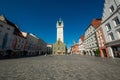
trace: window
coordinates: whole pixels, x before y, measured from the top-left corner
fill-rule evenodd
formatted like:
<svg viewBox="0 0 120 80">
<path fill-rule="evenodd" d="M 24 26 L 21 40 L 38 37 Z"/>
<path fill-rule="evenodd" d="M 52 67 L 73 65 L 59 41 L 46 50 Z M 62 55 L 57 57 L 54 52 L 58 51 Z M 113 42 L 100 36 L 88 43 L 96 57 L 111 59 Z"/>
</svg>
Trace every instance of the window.
<svg viewBox="0 0 120 80">
<path fill-rule="evenodd" d="M 19 39 L 19 42 L 21 42 L 21 39 Z"/>
<path fill-rule="evenodd" d="M 110 33 L 109 35 L 110 41 L 114 40 L 114 38 L 113 33 Z"/>
<path fill-rule="evenodd" d="M 102 42 L 101 46 L 104 46 L 104 43 Z"/>
<path fill-rule="evenodd" d="M 19 48 L 20 46 L 21 45 L 16 46 Z"/>
<path fill-rule="evenodd" d="M 0 27 L 3 27 L 2 23 L 1 25 L 0 23 Z"/>
<path fill-rule="evenodd" d="M 99 32 L 100 33 L 101 33 L 100 29 Z"/>
<path fill-rule="evenodd" d="M 93 46 L 91 44 L 88 46 Z"/>
<path fill-rule="evenodd" d="M 114 7 L 113 4 L 110 8 L 110 12 L 113 12 L 114 11 Z"/>
<path fill-rule="evenodd" d="M 99 47 L 101 47 L 101 44 L 99 44 Z"/>
<path fill-rule="evenodd" d="M 2 33 L 1 29 L 0 31 L 0 35 Z"/>
<path fill-rule="evenodd" d="M 7 28 L 7 30 L 10 30 L 10 28 Z"/>
<path fill-rule="evenodd" d="M 107 24 L 106 25 L 107 31 L 110 31 L 111 29 L 111 27 L 109 23 Z"/>
<path fill-rule="evenodd" d="M 113 22 L 115 26 L 120 25 L 120 21 L 119 21 L 118 17 L 117 17 L 113 19 Z"/>
<path fill-rule="evenodd" d="M 119 40 L 120 38 L 120 30 L 118 30 L 117 33 Z"/>
<path fill-rule="evenodd" d="M 59 50 L 60 50 L 59 46 L 58 49 Z"/>
</svg>

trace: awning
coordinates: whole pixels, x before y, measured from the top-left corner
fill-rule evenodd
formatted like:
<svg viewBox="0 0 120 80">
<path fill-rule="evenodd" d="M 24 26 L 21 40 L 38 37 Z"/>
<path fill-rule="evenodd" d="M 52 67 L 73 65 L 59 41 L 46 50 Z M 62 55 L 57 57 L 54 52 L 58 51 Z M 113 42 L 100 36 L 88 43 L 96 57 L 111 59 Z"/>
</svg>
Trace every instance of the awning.
<svg viewBox="0 0 120 80">
<path fill-rule="evenodd" d="M 116 40 L 111 42 L 106 43 L 107 48 L 108 47 L 113 46 L 120 46 L 120 40 Z"/>
</svg>

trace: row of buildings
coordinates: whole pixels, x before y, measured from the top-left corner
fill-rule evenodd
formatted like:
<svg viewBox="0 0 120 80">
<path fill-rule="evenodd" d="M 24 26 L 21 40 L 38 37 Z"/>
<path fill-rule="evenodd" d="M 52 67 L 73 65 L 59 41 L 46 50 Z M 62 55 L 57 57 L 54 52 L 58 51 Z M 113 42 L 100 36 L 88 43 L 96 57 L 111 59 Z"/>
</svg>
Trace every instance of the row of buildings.
<svg viewBox="0 0 120 80">
<path fill-rule="evenodd" d="M 78 43 L 74 43 L 74 44 L 69 50 L 69 52 L 77 54 L 81 54 L 84 55 L 82 54 L 91 55 L 99 55 L 99 52 L 102 58 L 106 57 L 110 58 L 109 57 L 115 58 L 113 57 L 120 57 L 120 0 L 105 0 L 103 11 L 103 14 L 101 19 L 95 18 L 97 19 L 93 19 L 85 31 L 85 34 L 79 38 L 79 39 Z"/>
<path fill-rule="evenodd" d="M 10 57 L 11 56 L 29 56 L 42 54 L 46 53 L 47 49 L 47 43 L 41 39 L 35 36 L 34 34 L 26 32 L 21 31 L 17 25 L 9 21 L 5 16 L 1 15 L 0 16 L 0 56 L 6 56 Z"/>
</svg>

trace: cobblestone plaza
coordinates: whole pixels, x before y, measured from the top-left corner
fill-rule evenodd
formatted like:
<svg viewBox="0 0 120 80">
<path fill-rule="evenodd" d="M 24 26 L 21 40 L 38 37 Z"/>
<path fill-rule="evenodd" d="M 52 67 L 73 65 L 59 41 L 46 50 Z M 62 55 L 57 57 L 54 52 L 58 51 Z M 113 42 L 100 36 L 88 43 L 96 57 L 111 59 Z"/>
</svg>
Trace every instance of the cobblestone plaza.
<svg viewBox="0 0 120 80">
<path fill-rule="evenodd" d="M 10 59 L 0 60 L 0 80 L 120 80 L 120 64 L 118 64 L 120 61 L 120 59 L 104 59 L 104 60 L 100 58 L 96 57 L 87 56 L 73 55 L 68 55 L 70 56 L 64 55 L 58 55 L 60 56 L 54 55 L 50 55 L 48 56 L 44 56 L 30 57 L 26 58 Z"/>
</svg>

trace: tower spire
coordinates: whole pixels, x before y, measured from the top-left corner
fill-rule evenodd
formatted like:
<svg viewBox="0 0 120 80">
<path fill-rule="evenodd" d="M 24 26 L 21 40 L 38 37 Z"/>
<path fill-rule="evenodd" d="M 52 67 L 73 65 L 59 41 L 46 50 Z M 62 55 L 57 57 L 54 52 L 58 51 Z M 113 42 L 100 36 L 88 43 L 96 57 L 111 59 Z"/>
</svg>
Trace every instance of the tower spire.
<svg viewBox="0 0 120 80">
<path fill-rule="evenodd" d="M 62 22 L 61 16 L 59 19 L 59 22 Z"/>
</svg>

